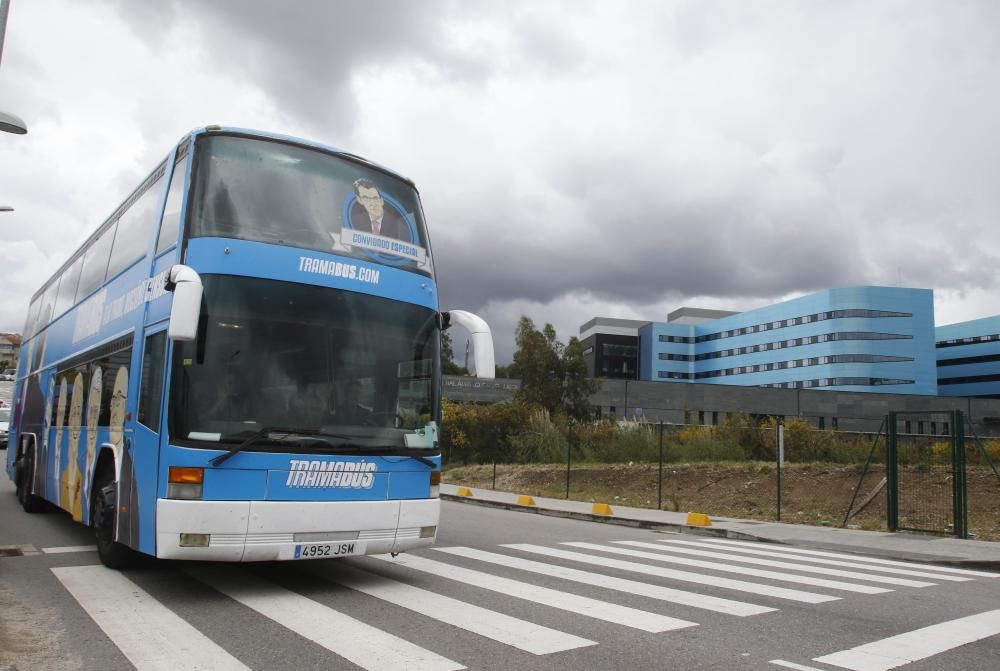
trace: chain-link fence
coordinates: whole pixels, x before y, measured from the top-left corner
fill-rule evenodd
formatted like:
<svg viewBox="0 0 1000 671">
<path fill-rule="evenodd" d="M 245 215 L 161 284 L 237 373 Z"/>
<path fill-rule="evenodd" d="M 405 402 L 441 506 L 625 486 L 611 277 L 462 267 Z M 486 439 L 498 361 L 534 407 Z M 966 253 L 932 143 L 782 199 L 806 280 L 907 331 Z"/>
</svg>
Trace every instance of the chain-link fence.
<svg viewBox="0 0 1000 671">
<path fill-rule="evenodd" d="M 635 421 L 574 422 L 514 404 L 471 406 L 450 403 L 446 409 L 442 442 L 446 481 L 525 494 L 685 512 L 695 511 L 717 516 L 879 530 L 887 528 L 887 488 L 885 425 L 866 431 L 837 430 L 812 418 L 722 414 L 712 424 Z M 903 457 L 899 466 L 906 482 L 906 510 L 926 515 L 936 524 L 941 512 L 920 493 L 938 488 L 948 477 L 937 467 L 949 438 L 945 421 L 936 421 L 932 435 L 930 421 L 919 427 L 901 425 L 898 435 Z M 983 459 L 968 458 L 968 476 L 970 533 L 982 538 L 1000 538 L 1000 478 Z M 970 439 L 967 449 L 994 456 L 994 463 L 1000 462 L 1000 439 Z M 688 420 L 683 410 L 660 409 Z"/>
</svg>

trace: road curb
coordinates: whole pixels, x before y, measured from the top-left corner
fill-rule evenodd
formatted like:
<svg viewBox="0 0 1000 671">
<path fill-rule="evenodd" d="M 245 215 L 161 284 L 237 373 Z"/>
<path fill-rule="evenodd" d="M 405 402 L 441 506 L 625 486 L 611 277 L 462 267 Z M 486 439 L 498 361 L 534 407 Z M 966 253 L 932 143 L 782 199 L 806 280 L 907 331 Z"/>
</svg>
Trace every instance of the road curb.
<svg viewBox="0 0 1000 671">
<path fill-rule="evenodd" d="M 805 544 L 770 538 L 722 527 L 704 527 L 623 517 L 619 515 L 610 516 L 540 507 L 536 505 L 522 505 L 515 503 L 441 493 L 440 498 L 444 500 L 487 507 L 581 521 L 588 521 L 634 528 L 720 538 L 794 547 Z M 959 568 L 1000 572 L 1000 561 L 945 558 L 939 557 L 922 557 L 911 552 L 892 551 L 881 548 L 874 548 L 867 551 L 881 558 L 912 562 L 917 562 Z M 855 546 L 817 541 L 816 545 L 830 550 L 858 554 L 863 550 Z"/>
<path fill-rule="evenodd" d="M 490 500 L 442 493 L 439 497 L 444 500 L 487 507 L 582 521 L 586 521 L 658 531 L 665 531 L 731 539 L 768 542 L 767 540 L 746 533 L 714 527 L 703 527 L 622 517 L 618 515 L 611 516 L 581 512 L 569 511 Z"/>
</svg>

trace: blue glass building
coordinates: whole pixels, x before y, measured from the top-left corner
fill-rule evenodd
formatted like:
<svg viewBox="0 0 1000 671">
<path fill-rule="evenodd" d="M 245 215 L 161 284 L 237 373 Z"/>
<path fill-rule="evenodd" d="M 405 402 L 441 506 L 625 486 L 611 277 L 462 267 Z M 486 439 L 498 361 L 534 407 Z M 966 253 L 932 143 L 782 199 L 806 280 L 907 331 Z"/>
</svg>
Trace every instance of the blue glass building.
<svg viewBox="0 0 1000 671">
<path fill-rule="evenodd" d="M 938 387 L 932 290 L 868 286 L 832 289 L 760 308 L 696 323 L 652 322 L 639 328 L 639 380 L 791 388 L 814 388 L 906 394 L 938 394 Z"/>
<path fill-rule="evenodd" d="M 944 396 L 964 396 L 1000 398 L 1000 315 L 936 328 L 936 343 L 938 382 L 938 394 Z"/>
</svg>

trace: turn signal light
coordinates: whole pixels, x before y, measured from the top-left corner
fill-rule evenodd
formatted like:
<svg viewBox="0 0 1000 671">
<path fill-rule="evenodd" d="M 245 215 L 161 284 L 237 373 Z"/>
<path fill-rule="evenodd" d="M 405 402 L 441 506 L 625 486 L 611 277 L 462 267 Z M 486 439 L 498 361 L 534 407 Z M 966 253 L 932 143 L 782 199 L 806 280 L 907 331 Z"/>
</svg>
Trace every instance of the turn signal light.
<svg viewBox="0 0 1000 671">
<path fill-rule="evenodd" d="M 204 477 L 204 469 L 200 467 L 184 467 L 170 466 L 169 471 L 168 483 L 196 484 L 202 484 Z"/>
<path fill-rule="evenodd" d="M 429 498 L 439 498 L 440 494 L 440 489 L 441 471 L 432 471 L 430 474 L 430 485 Z"/>
<path fill-rule="evenodd" d="M 170 466 L 168 473 L 167 497 L 171 499 L 198 500 L 203 497 L 203 489 L 204 469 L 200 467 L 182 467 Z"/>
</svg>

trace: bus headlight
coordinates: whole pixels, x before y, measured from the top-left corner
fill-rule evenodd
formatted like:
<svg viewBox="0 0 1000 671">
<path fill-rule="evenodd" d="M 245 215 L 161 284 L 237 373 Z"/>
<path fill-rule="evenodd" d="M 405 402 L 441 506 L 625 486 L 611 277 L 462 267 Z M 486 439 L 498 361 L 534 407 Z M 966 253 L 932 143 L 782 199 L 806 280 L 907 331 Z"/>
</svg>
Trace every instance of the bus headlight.
<svg viewBox="0 0 1000 671">
<path fill-rule="evenodd" d="M 204 469 L 199 467 L 180 467 L 170 466 L 168 474 L 168 480 L 167 499 L 200 500 L 203 494 L 203 487 Z"/>
<path fill-rule="evenodd" d="M 430 474 L 430 489 L 429 498 L 439 498 L 440 490 L 441 471 L 432 471 Z"/>
</svg>

